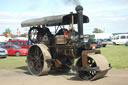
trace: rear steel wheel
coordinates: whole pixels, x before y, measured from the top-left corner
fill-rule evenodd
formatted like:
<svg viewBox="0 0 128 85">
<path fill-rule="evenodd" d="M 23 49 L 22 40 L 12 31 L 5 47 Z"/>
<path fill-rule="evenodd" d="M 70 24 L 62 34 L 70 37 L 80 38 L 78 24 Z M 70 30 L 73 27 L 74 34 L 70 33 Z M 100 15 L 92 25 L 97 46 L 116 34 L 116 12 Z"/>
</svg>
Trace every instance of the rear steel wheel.
<svg viewBox="0 0 128 85">
<path fill-rule="evenodd" d="M 49 62 L 48 62 L 51 58 L 51 56 L 48 50 L 47 46 L 46 46 L 43 44 L 36 44 L 38 45 L 34 45 L 30 47 L 28 52 L 27 59 L 28 68 L 30 73 L 34 75 L 40 75 L 38 76 L 43 75 L 49 74 L 48 73 L 49 71 L 51 66 Z"/>
<path fill-rule="evenodd" d="M 105 57 L 99 54 L 94 55 L 88 56 L 88 67 L 87 68 L 82 66 L 82 58 L 79 59 L 76 64 L 77 72 L 79 77 L 84 80 L 95 80 L 102 77 L 107 73 L 110 68 L 108 63 Z"/>
</svg>

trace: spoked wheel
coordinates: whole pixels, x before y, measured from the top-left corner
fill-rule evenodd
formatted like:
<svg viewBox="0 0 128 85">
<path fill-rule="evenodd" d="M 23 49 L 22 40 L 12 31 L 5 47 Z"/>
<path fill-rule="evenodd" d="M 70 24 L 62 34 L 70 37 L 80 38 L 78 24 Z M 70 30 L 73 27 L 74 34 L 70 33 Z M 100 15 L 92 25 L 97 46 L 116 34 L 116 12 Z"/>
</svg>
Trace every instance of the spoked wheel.
<svg viewBox="0 0 128 85">
<path fill-rule="evenodd" d="M 34 45 L 30 47 L 28 52 L 27 59 L 28 69 L 31 74 L 36 75 L 40 75 L 38 76 L 43 75 L 49 74 L 48 73 L 51 67 L 50 63 L 48 62 L 47 61 L 51 59 L 51 56 L 48 50 L 47 46 L 46 46 L 43 44 L 36 44 L 38 45 Z"/>
<path fill-rule="evenodd" d="M 76 63 L 78 69 L 80 69 L 76 72 L 78 72 L 78 75 L 81 79 L 88 80 L 92 78 L 96 75 L 96 71 L 94 70 L 82 70 L 82 59 L 81 58 L 77 61 L 77 65 Z M 88 57 L 88 66 L 91 67 L 96 67 L 96 63 L 92 58 Z"/>
<path fill-rule="evenodd" d="M 76 64 L 78 76 L 82 79 L 85 80 L 95 80 L 102 77 L 107 73 L 109 69 L 109 65 L 106 59 L 107 58 L 103 58 L 105 57 L 99 54 L 97 54 L 93 56 L 88 56 L 88 67 L 86 68 L 82 66 L 82 58 L 79 59 Z"/>
</svg>

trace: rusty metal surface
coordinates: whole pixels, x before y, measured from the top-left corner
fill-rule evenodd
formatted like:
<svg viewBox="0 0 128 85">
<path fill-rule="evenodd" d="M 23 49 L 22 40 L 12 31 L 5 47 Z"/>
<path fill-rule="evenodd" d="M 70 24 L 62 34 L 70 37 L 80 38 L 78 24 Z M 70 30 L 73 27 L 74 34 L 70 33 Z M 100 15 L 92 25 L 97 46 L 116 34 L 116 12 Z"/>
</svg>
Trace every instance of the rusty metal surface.
<svg viewBox="0 0 128 85">
<path fill-rule="evenodd" d="M 83 67 L 88 67 L 88 58 L 87 57 L 89 53 L 101 54 L 99 53 L 101 53 L 100 50 L 86 50 L 82 51 L 82 63 Z"/>
</svg>

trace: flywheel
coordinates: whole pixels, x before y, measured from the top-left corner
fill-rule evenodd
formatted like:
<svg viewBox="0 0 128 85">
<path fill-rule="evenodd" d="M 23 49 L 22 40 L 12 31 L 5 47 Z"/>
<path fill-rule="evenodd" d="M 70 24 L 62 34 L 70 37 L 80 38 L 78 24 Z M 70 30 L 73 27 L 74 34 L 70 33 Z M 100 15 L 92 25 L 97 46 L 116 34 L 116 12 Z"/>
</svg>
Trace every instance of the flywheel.
<svg viewBox="0 0 128 85">
<path fill-rule="evenodd" d="M 82 64 L 82 58 L 78 59 L 77 64 L 76 62 L 76 67 L 78 75 L 81 79 L 86 80 L 96 80 L 96 79 L 104 77 L 104 76 L 108 71 L 110 68 L 109 64 L 107 60 L 103 55 L 99 54 L 94 54 L 96 55 L 92 55 L 88 56 L 88 62 L 87 60 L 88 64 L 88 67 L 83 67 Z"/>
<path fill-rule="evenodd" d="M 28 51 L 27 60 L 28 68 L 29 72 L 33 75 L 38 75 L 39 76 L 43 75 L 47 75 L 50 70 L 51 66 L 50 59 L 51 61 L 51 56 L 49 52 L 49 50 L 47 46 L 43 44 L 38 44 L 31 46 Z"/>
</svg>

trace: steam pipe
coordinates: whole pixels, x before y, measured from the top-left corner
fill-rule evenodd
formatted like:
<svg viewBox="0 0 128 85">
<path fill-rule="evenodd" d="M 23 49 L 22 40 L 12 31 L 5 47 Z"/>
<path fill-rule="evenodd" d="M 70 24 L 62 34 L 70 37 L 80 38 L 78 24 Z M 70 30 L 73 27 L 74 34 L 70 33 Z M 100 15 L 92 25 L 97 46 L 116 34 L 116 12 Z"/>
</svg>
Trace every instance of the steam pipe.
<svg viewBox="0 0 128 85">
<path fill-rule="evenodd" d="M 74 17 L 72 12 L 72 29 L 73 27 L 74 21 Z"/>
<path fill-rule="evenodd" d="M 70 12 L 71 16 L 72 14 L 71 19 L 71 24 L 70 24 L 72 29 L 73 29 L 74 19 L 73 12 Z"/>
</svg>

